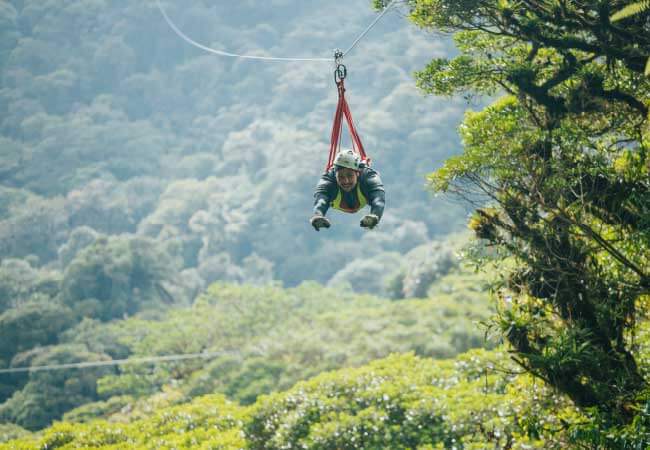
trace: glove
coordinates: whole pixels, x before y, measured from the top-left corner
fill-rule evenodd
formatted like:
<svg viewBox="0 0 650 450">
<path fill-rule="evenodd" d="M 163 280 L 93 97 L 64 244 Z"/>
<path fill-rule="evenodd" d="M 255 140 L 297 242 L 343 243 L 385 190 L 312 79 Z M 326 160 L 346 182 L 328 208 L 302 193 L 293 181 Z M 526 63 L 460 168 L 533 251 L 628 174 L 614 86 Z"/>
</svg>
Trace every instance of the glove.
<svg viewBox="0 0 650 450">
<path fill-rule="evenodd" d="M 365 228 L 372 229 L 377 225 L 379 221 L 379 217 L 376 215 L 372 214 L 368 214 L 362 218 L 360 222 L 360 226 Z"/>
<path fill-rule="evenodd" d="M 328 228 L 330 227 L 330 223 L 328 219 L 326 217 L 318 215 L 314 215 L 310 220 L 310 223 L 314 228 L 317 232 L 321 228 Z"/>
</svg>

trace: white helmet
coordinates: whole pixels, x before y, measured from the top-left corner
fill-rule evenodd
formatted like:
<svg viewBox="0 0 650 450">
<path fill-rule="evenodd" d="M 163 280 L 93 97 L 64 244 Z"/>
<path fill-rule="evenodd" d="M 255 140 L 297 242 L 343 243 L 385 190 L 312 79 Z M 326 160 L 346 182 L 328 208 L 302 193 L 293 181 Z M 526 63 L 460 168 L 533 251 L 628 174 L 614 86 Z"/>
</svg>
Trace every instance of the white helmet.
<svg viewBox="0 0 650 450">
<path fill-rule="evenodd" d="M 354 170 L 359 170 L 360 158 L 358 154 L 351 149 L 341 149 L 339 153 L 336 156 L 334 163 L 335 166 L 348 168 Z"/>
</svg>

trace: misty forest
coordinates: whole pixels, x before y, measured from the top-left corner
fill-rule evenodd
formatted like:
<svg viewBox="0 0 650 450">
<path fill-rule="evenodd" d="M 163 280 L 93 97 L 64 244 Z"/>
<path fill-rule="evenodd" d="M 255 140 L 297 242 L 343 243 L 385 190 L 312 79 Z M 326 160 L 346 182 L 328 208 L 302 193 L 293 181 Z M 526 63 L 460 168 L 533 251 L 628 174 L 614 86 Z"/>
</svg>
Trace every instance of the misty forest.
<svg viewBox="0 0 650 450">
<path fill-rule="evenodd" d="M 469 449 L 649 449 L 650 437 L 650 2 L 643 0 L 351 0 L 339 3 L 314 0 L 218 0 L 0 0 L 0 449 Z M 365 225 L 367 210 L 349 213 L 328 209 L 329 228 L 315 230 L 314 191 L 327 165 L 338 98 L 336 64 L 345 65 L 345 93 L 361 142 L 385 188 L 385 212 L 375 227 Z M 350 195 L 363 196 L 361 169 L 338 162 L 333 177 L 339 198 L 348 192 L 341 178 L 346 171 L 358 177 Z M 341 148 L 358 148 L 346 122 L 340 137 Z"/>
</svg>

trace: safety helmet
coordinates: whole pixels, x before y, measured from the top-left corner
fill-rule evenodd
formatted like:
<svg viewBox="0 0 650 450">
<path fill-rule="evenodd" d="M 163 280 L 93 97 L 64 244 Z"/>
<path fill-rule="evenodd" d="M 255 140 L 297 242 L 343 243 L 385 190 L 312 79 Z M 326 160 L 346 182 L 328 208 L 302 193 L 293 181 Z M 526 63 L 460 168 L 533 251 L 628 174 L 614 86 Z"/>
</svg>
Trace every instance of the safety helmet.
<svg viewBox="0 0 650 450">
<path fill-rule="evenodd" d="M 358 171 L 360 164 L 360 156 L 351 149 L 341 149 L 337 155 L 334 161 L 334 165 L 338 167 L 343 167 Z"/>
</svg>

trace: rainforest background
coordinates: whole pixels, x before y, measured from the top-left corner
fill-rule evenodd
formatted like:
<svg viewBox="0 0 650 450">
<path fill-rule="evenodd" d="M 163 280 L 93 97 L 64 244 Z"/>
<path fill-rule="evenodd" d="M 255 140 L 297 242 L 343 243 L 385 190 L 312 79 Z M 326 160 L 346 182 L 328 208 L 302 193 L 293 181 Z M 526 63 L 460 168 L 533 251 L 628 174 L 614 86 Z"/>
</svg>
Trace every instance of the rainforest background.
<svg viewBox="0 0 650 450">
<path fill-rule="evenodd" d="M 388 207 L 380 226 L 369 233 L 358 226 L 358 217 L 332 214 L 333 228 L 316 234 L 309 225 L 313 188 L 326 162 L 336 98 L 332 63 L 255 61 L 217 57 L 188 45 L 171 31 L 154 2 L 87 0 L 44 1 L 12 0 L 0 4 L 0 369 L 203 352 L 211 356 L 187 361 L 24 373 L 0 373 L 0 440 L 9 448 L 109 447 L 120 448 L 563 448 L 569 445 L 642 445 L 647 442 L 648 405 L 644 388 L 648 364 L 643 306 L 647 303 L 648 170 L 646 152 L 648 82 L 635 67 L 622 67 L 621 99 L 584 105 L 600 91 L 577 94 L 579 82 L 563 54 L 535 52 L 530 60 L 544 68 L 540 80 L 512 63 L 527 60 L 527 49 L 506 41 L 451 33 L 475 17 L 490 17 L 490 8 L 509 18 L 510 2 L 469 2 L 449 11 L 444 2 L 407 1 L 388 13 L 345 59 L 347 96 L 365 147 L 385 183 Z M 570 168 L 582 161 L 597 173 L 625 182 L 612 204 L 624 205 L 631 230 L 610 221 L 604 233 L 639 271 L 629 274 L 626 264 L 589 247 L 596 265 L 606 260 L 612 264 L 594 275 L 614 286 L 641 286 L 624 294 L 626 309 L 620 313 L 622 355 L 629 351 L 638 365 L 637 383 L 615 408 L 581 404 L 534 363 L 547 359 L 569 371 L 590 356 L 581 345 L 591 340 L 566 318 L 530 299 L 551 299 L 550 293 L 531 292 L 529 274 L 552 269 L 533 265 L 518 251 L 537 236 L 546 237 L 537 209 L 520 199 L 530 194 L 515 177 L 529 172 L 529 143 L 587 148 L 591 133 L 618 137 L 579 154 L 604 153 L 586 162 L 572 154 Z M 171 19 L 192 38 L 211 47 L 246 54 L 330 57 L 336 47 L 346 49 L 377 15 L 367 0 L 333 4 L 312 0 L 217 2 L 162 2 Z M 576 121 L 562 129 L 557 142 L 544 141 L 528 120 L 522 110 L 546 107 L 540 96 L 527 103 L 523 81 L 543 86 L 576 107 L 570 113 L 596 115 L 606 126 L 575 138 Z M 514 197 L 536 234 L 514 229 L 496 213 Z M 572 179 L 559 170 L 552 181 L 554 202 L 576 186 L 555 183 Z M 579 74 L 582 80 L 607 69 L 606 55 Z M 476 180 L 498 182 L 478 192 L 463 189 Z M 472 210 L 485 206 L 469 220 L 479 239 L 472 241 L 464 231 Z M 469 202 L 434 194 L 434 190 L 461 193 Z M 633 25 L 642 31 L 649 26 L 644 12 Z M 606 219 L 580 216 L 580 224 Z M 544 262 L 543 250 L 527 252 Z"/>
</svg>

